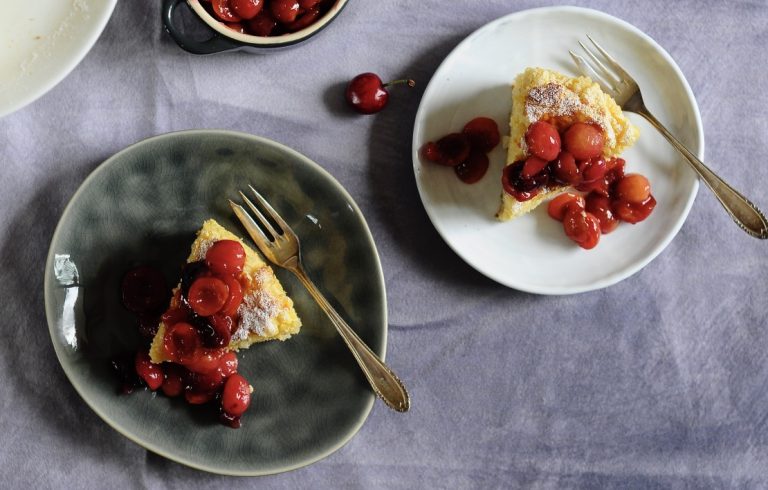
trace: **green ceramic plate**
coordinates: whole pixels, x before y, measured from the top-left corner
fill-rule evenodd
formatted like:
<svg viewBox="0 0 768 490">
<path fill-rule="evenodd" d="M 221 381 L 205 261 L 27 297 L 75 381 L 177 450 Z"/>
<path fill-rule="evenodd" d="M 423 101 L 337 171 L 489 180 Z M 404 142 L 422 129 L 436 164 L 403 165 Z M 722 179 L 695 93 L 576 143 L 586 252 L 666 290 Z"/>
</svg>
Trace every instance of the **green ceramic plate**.
<svg viewBox="0 0 768 490">
<path fill-rule="evenodd" d="M 249 184 L 260 190 L 301 238 L 305 263 L 319 287 L 374 351 L 384 357 L 387 330 L 385 290 L 379 259 L 370 233 L 358 207 L 336 180 L 309 159 L 280 144 L 250 135 L 225 131 L 185 131 L 151 138 L 127 148 L 106 161 L 86 179 L 65 210 L 52 239 L 45 272 L 46 312 L 53 344 L 64 371 L 85 402 L 112 427 L 147 449 L 189 466 L 213 472 L 236 475 L 261 475 L 285 471 L 315 462 L 342 446 L 360 429 L 375 399 L 353 358 L 325 316 L 297 280 L 284 270 L 276 271 L 304 323 L 301 333 L 288 341 L 259 344 L 240 354 L 240 371 L 255 387 L 253 402 L 238 431 L 220 425 L 210 411 L 146 391 L 119 396 L 117 380 L 109 365 L 110 358 L 134 348 L 138 341 L 135 318 L 121 306 L 119 288 L 123 273 L 136 264 L 147 263 L 162 269 L 170 285 L 175 284 L 197 228 L 210 216 L 239 236 L 246 236 L 226 202 Z"/>
</svg>

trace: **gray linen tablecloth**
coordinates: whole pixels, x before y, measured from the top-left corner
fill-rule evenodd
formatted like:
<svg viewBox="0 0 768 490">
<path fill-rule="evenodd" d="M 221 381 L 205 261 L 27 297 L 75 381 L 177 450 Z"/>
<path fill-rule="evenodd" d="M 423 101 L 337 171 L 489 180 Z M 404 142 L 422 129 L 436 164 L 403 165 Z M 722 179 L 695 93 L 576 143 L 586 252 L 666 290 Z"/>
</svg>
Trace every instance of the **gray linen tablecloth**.
<svg viewBox="0 0 768 490">
<path fill-rule="evenodd" d="M 658 258 L 631 278 L 602 291 L 567 297 L 539 297 L 504 288 L 474 271 L 449 249 L 430 223 L 418 197 L 410 162 L 411 131 L 422 91 L 439 63 L 461 39 L 486 22 L 520 9 L 553 4 L 529 1 L 352 0 L 337 22 L 306 46 L 265 56 L 238 54 L 198 57 L 182 52 L 161 29 L 159 2 L 121 1 L 95 48 L 65 80 L 34 104 L 0 120 L 0 236 L 2 319 L 0 406 L 0 488 L 324 488 L 586 488 L 711 488 L 768 486 L 768 245 L 741 233 L 703 186 L 680 234 Z M 361 431 L 345 447 L 314 465 L 285 474 L 255 479 L 221 477 L 200 472 L 159 457 L 124 438 L 95 415 L 77 395 L 60 368 L 48 337 L 42 294 L 44 261 L 54 228 L 66 203 L 86 176 L 108 156 L 145 137 L 188 128 L 226 128 L 265 136 L 289 145 L 321 163 L 350 192 L 365 214 L 380 252 L 387 287 L 390 325 L 388 360 L 409 384 L 413 399 L 412 412 L 402 416 L 377 403 Z M 668 50 L 684 71 L 698 100 L 705 127 L 708 163 L 767 209 L 768 159 L 768 4 L 764 1 L 602 1 L 570 2 L 606 11 L 639 27 Z M 376 71 L 386 78 L 409 74 L 420 82 L 417 90 L 399 90 L 386 111 L 374 117 L 350 117 L 340 97 L 344 81 L 361 71 Z"/>
</svg>

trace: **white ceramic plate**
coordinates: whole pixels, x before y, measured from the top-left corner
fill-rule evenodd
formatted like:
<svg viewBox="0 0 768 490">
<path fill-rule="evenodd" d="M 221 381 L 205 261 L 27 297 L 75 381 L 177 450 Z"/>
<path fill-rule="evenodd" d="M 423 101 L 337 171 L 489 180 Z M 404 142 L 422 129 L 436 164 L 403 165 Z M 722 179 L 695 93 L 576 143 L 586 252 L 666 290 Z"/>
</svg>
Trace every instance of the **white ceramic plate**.
<svg viewBox="0 0 768 490">
<path fill-rule="evenodd" d="M 84 57 L 96 41 L 111 15 L 117 0 L 37 0 L 33 2 L 22 2 L 14 0 L 0 0 L 0 99 L 0 117 L 10 114 L 37 99 L 59 83 Z"/>
<path fill-rule="evenodd" d="M 571 7 L 551 7 L 518 12 L 489 23 L 460 43 L 439 67 L 425 91 L 416 118 L 412 150 L 415 176 L 421 199 L 432 222 L 449 246 L 475 269 L 502 284 L 520 290 L 542 294 L 572 294 L 606 287 L 626 278 L 644 267 L 670 243 L 686 219 L 698 188 L 698 180 L 674 149 L 641 117 L 628 114 L 641 131 L 639 143 L 624 153 L 628 171 L 639 171 L 648 177 L 658 204 L 649 219 L 636 225 L 622 224 L 611 234 L 602 236 L 597 248 L 583 251 L 564 235 L 561 224 L 548 217 L 544 204 L 528 215 L 503 223 L 495 219 L 501 191 L 500 178 L 506 151 L 499 146 L 491 154 L 491 166 L 485 178 L 471 186 L 458 181 L 451 169 L 421 161 L 419 149 L 426 142 L 460 130 L 466 122 L 479 115 L 495 118 L 503 135 L 507 132 L 511 103 L 510 82 L 527 67 L 539 66 L 575 76 L 580 74 L 567 53 L 589 34 L 608 49 L 640 84 L 647 105 L 662 122 L 702 159 L 704 146 L 701 118 L 692 92 L 682 73 L 668 53 L 642 31 L 619 19 L 597 11 Z"/>
</svg>

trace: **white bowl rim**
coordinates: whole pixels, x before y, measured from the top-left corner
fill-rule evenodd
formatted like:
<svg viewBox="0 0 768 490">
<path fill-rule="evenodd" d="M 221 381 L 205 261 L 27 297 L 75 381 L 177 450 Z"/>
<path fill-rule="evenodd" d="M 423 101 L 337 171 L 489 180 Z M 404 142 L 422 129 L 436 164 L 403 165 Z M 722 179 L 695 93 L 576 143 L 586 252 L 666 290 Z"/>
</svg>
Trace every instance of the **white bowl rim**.
<svg viewBox="0 0 768 490">
<path fill-rule="evenodd" d="M 51 90 L 66 78 L 80 63 L 95 45 L 105 28 L 113 13 L 118 0 L 104 0 L 102 8 L 92 23 L 93 28 L 85 31 L 80 31 L 83 35 L 77 51 L 64 58 L 55 74 L 39 85 L 35 86 L 25 94 L 12 102 L 0 107 L 0 118 L 4 117 L 22 109 L 36 101 Z"/>
</svg>

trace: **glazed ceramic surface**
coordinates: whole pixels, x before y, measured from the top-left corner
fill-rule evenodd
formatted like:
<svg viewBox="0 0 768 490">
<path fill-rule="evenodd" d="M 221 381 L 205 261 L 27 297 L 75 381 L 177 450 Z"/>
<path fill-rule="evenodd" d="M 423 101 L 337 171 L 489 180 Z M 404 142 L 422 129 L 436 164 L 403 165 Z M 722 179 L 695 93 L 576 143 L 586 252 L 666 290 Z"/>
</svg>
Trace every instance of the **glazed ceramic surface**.
<svg viewBox="0 0 768 490">
<path fill-rule="evenodd" d="M 83 59 L 100 35 L 111 15 L 117 0 L 37 0 L 33 2 L 0 1 L 0 101 L 0 116 L 10 114 L 37 99 L 59 83 Z"/>
<path fill-rule="evenodd" d="M 589 34 L 605 47 L 639 83 L 648 107 L 677 137 L 702 159 L 704 150 L 703 128 L 697 104 L 684 76 L 667 52 L 648 36 L 624 21 L 598 11 L 572 7 L 555 7 L 522 11 L 496 20 L 474 32 L 446 58 L 429 83 L 417 112 L 412 149 L 415 175 L 421 198 L 434 226 L 452 249 L 474 268 L 498 282 L 517 289 L 540 294 L 570 294 L 607 287 L 635 273 L 657 256 L 673 239 L 687 217 L 698 188 L 698 178 L 672 146 L 643 119 L 635 114 L 627 114 L 640 130 L 640 140 L 622 155 L 627 160 L 627 172 L 640 172 L 648 177 L 658 206 L 647 220 L 636 225 L 622 224 L 610 235 L 603 235 L 595 250 L 582 250 L 564 235 L 562 224 L 548 217 L 545 204 L 528 214 L 508 222 L 499 222 L 494 217 L 499 205 L 501 190 L 500 176 L 505 160 L 505 149 L 500 145 L 491 153 L 491 166 L 484 179 L 473 185 L 462 184 L 451 169 L 423 162 L 418 152 L 422 145 L 451 132 L 460 131 L 464 124 L 476 116 L 492 117 L 503 135 L 508 134 L 512 80 L 527 67 L 544 67 L 574 76 L 580 75 L 567 50 L 580 51 L 578 41 L 586 41 Z"/>
<path fill-rule="evenodd" d="M 238 199 L 237 191 L 251 184 L 269 200 L 301 238 L 306 268 L 323 292 L 374 351 L 383 356 L 386 344 L 386 306 L 384 286 L 378 255 L 362 214 L 345 190 L 318 165 L 287 147 L 255 136 L 223 131 L 189 131 L 153 137 L 130 147 L 107 160 L 86 179 L 65 210 L 53 238 L 47 262 L 45 282 L 46 312 L 53 344 L 64 371 L 83 399 L 110 425 L 139 444 L 168 458 L 208 471 L 239 475 L 271 474 L 308 464 L 339 448 L 354 435 L 370 412 L 374 397 L 353 358 L 325 316 L 294 277 L 280 269 L 276 271 L 304 324 L 300 333 L 288 341 L 258 344 L 239 354 L 241 372 L 255 388 L 252 404 L 236 431 L 219 424 L 213 411 L 141 390 L 131 395 L 117 394 L 118 380 L 110 368 L 110 358 L 134 349 L 138 342 L 135 319 L 120 303 L 120 282 L 125 271 L 138 264 L 150 264 L 162 270 L 169 284 L 175 285 L 196 231 L 206 218 L 213 218 L 233 232 L 249 240 L 230 209 L 227 199 Z"/>
</svg>

